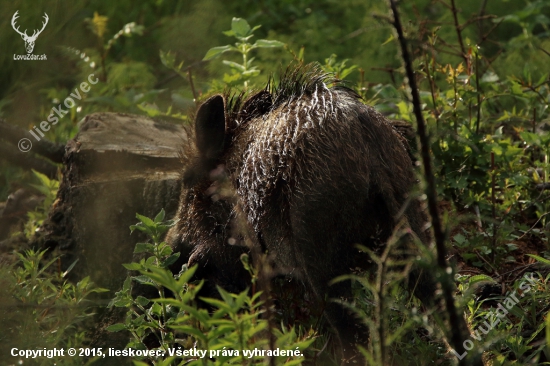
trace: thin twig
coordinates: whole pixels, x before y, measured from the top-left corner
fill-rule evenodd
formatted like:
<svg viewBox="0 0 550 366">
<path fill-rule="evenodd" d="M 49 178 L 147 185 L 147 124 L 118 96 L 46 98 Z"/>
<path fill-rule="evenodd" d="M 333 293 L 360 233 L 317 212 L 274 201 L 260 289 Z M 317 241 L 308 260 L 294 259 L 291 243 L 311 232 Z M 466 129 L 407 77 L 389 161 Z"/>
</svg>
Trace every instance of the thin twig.
<svg viewBox="0 0 550 366">
<path fill-rule="evenodd" d="M 458 11 L 455 4 L 455 0 L 451 0 L 451 6 L 454 22 L 455 27 L 457 34 L 459 44 L 462 52 L 462 56 L 467 64 L 468 64 L 468 59 L 466 54 L 466 50 L 462 39 L 461 31 L 461 27 L 458 21 Z"/>
<path fill-rule="evenodd" d="M 398 71 L 393 68 L 387 68 L 375 67 L 371 67 L 371 70 L 381 71 L 388 72 L 392 81 L 393 84 L 396 85 L 396 81 L 395 78 L 394 73 Z"/>
<path fill-rule="evenodd" d="M 434 175 L 432 170 L 429 141 L 426 127 L 422 113 L 421 102 L 412 65 L 412 61 L 410 57 L 400 18 L 396 4 L 396 0 L 390 0 L 390 6 L 393 13 L 393 24 L 398 36 L 398 38 L 413 100 L 413 108 L 417 121 L 417 127 L 421 148 L 421 154 L 427 186 L 426 191 L 428 207 L 432 220 L 432 225 L 437 253 L 437 261 L 440 274 L 440 278 L 443 294 L 451 328 L 451 337 L 450 342 L 455 350 L 463 350 L 463 343 L 467 337 L 467 328 L 464 320 L 459 315 L 455 305 L 453 294 L 455 287 L 451 276 L 452 272 L 446 260 L 445 233 L 442 228 L 442 223 L 439 215 L 437 201 L 437 195 Z M 482 365 L 480 357 L 476 356 L 472 358 L 464 358 L 460 360 L 459 365 Z"/>
<path fill-rule="evenodd" d="M 466 27 L 475 22 L 481 22 L 482 20 L 493 19 L 498 17 L 494 15 L 483 15 L 485 16 L 481 16 L 473 17 L 467 20 L 460 26 L 461 30 L 465 29 Z"/>
<path fill-rule="evenodd" d="M 438 38 L 438 43 L 450 49 L 451 51 L 441 48 L 438 51 L 457 56 L 462 58 L 464 56 L 463 55 L 459 48 L 454 45 L 450 44 L 447 42 L 442 38 Z"/>
<path fill-rule="evenodd" d="M 547 55 L 550 56 L 550 52 L 546 51 L 546 50 L 538 46 L 536 47 Z"/>
<path fill-rule="evenodd" d="M 439 127 L 440 121 L 439 116 L 440 114 L 437 107 L 435 84 L 435 82 L 431 75 L 430 70 L 430 60 L 428 59 L 428 55 L 426 55 L 426 64 L 425 62 L 426 68 L 426 74 L 429 82 L 431 95 L 436 123 L 437 127 Z"/>
<path fill-rule="evenodd" d="M 491 33 L 501 24 L 503 20 L 501 19 L 498 23 L 494 24 L 481 38 L 477 45 L 478 47 L 482 45 L 488 38 Z M 494 42 L 494 41 L 492 42 L 501 45 L 497 42 Z"/>
<path fill-rule="evenodd" d="M 537 107 L 536 107 L 534 108 L 533 109 L 533 131 L 531 132 L 536 133 L 537 131 Z"/>
<path fill-rule="evenodd" d="M 493 224 L 492 231 L 492 256 L 493 262 L 495 258 L 496 246 L 497 223 L 496 216 L 496 205 L 495 186 L 496 188 L 495 179 L 496 174 L 495 169 L 495 164 L 494 153 L 495 152 L 491 151 L 491 191 L 492 213 Z"/>
<path fill-rule="evenodd" d="M 377 308 L 378 312 L 377 321 L 377 328 L 379 340 L 380 354 L 380 358 L 379 360 L 381 365 L 386 365 L 386 360 L 385 327 L 385 301 L 384 284 L 386 280 L 385 276 L 386 274 L 386 265 L 391 248 L 395 241 L 391 238 L 378 264 L 377 283 L 377 290 L 378 304 Z"/>
<path fill-rule="evenodd" d="M 481 92 L 482 92 L 479 81 L 481 75 L 479 71 L 479 56 L 476 51 L 475 58 L 475 64 L 476 82 L 477 104 L 476 126 L 476 134 L 479 134 L 479 131 L 481 119 L 481 106 L 482 102 L 481 97 Z"/>
<path fill-rule="evenodd" d="M 195 105 L 198 105 L 198 99 L 197 94 L 195 89 L 191 72 L 191 68 L 188 68 L 187 72 L 189 81 L 192 91 L 194 99 Z"/>
<path fill-rule="evenodd" d="M 517 239 L 515 240 L 517 241 L 521 240 L 526 235 L 535 228 L 535 227 L 541 220 L 543 218 L 550 213 L 550 212 L 545 212 L 547 213 L 542 214 L 539 218 L 533 225 L 531 228 L 526 231 L 525 232 L 524 234 Z"/>
<path fill-rule="evenodd" d="M 504 276 L 514 272 L 529 269 L 527 268 L 535 266 L 536 263 L 531 263 L 529 264 L 517 267 L 509 271 L 502 273 L 502 276 Z M 520 276 L 522 275 L 517 275 Z"/>
<path fill-rule="evenodd" d="M 478 258 L 482 260 L 484 262 L 492 269 L 493 273 L 499 277 L 501 277 L 501 276 L 493 265 L 489 262 L 476 250 L 474 250 L 474 252 Z"/>
<path fill-rule="evenodd" d="M 481 4 L 479 13 L 477 18 L 479 35 L 480 36 L 478 42 L 479 44 L 479 42 L 483 36 L 483 19 L 482 19 L 485 15 L 487 0 L 483 0 Z M 469 23 L 469 21 L 465 24 L 465 25 Z"/>
<path fill-rule="evenodd" d="M 543 95 L 538 91 L 537 91 L 535 86 L 530 85 L 526 85 L 527 88 L 536 94 L 539 98 L 541 102 L 541 103 L 545 104 L 546 103 L 546 99 L 544 95 Z"/>
</svg>

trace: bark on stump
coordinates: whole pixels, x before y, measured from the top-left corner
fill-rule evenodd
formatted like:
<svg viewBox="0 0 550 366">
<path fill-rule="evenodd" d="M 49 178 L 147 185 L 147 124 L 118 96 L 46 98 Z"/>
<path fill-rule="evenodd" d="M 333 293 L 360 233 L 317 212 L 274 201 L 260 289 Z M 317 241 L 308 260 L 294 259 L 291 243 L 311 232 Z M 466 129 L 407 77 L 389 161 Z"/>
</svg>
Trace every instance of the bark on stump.
<svg viewBox="0 0 550 366">
<path fill-rule="evenodd" d="M 129 226 L 137 222 L 136 212 L 151 217 L 164 208 L 169 218 L 174 215 L 179 200 L 181 163 L 180 152 L 187 139 L 186 131 L 180 126 L 135 115 L 111 113 L 96 113 L 86 117 L 82 123 L 78 135 L 67 143 L 64 161 L 64 172 L 58 195 L 47 222 L 43 229 L 43 245 L 50 247 L 58 246 L 64 254 L 61 267 L 68 267 L 74 260 L 79 259 L 73 274 L 77 279 L 89 275 L 97 285 L 112 290 L 118 290 L 127 273 L 121 264 L 130 262 L 135 244 L 138 240 L 137 233 L 130 235 Z"/>
<path fill-rule="evenodd" d="M 68 142 L 65 150 L 63 176 L 58 195 L 47 220 L 39 233 L 39 244 L 44 247 L 59 248 L 62 254 L 61 269 L 65 271 L 75 260 L 79 260 L 71 272 L 71 278 L 77 281 L 88 275 L 96 285 L 111 290 L 104 299 L 114 297 L 114 292 L 120 290 L 128 273 L 121 263 L 131 263 L 135 244 L 146 239 L 137 232 L 130 234 L 129 226 L 137 223 L 136 212 L 153 218 L 164 207 L 168 219 L 176 213 L 180 191 L 181 154 L 182 148 L 187 142 L 187 134 L 182 126 L 135 115 L 112 113 L 95 113 L 85 118 L 76 137 Z M 95 346 L 112 347 L 122 350 L 128 341 L 127 335 L 105 332 L 105 327 L 121 319 L 123 312 L 115 309 L 101 315 L 98 320 L 97 329 L 91 331 L 92 342 Z M 121 361 L 113 358 L 105 362 L 116 364 Z"/>
</svg>

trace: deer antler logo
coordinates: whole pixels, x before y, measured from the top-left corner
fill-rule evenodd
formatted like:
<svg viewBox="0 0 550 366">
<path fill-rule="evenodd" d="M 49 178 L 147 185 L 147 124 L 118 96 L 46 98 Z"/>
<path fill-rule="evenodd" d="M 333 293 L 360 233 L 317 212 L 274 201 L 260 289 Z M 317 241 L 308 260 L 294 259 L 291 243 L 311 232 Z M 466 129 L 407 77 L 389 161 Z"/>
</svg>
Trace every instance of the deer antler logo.
<svg viewBox="0 0 550 366">
<path fill-rule="evenodd" d="M 37 38 L 47 25 L 49 18 L 45 12 L 43 18 L 44 16 L 45 21 L 43 22 L 42 29 L 38 30 L 34 30 L 32 36 L 28 36 L 26 32 L 27 30 L 23 32 L 19 31 L 19 25 L 16 29 L 16 20 L 19 16 L 18 15 L 18 11 L 16 11 L 11 20 L 11 24 L 14 30 L 19 34 L 20 34 L 25 43 L 25 47 L 28 54 L 32 53 Z"/>
</svg>

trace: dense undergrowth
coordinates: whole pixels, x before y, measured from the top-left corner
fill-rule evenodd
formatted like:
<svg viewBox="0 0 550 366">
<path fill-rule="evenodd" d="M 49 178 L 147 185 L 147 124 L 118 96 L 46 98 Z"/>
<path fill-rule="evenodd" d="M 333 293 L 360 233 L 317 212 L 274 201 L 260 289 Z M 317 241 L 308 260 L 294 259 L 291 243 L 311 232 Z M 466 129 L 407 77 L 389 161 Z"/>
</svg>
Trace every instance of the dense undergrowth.
<svg viewBox="0 0 550 366">
<path fill-rule="evenodd" d="M 494 365 L 544 364 L 550 361 L 550 256 L 549 233 L 550 75 L 550 7 L 545 1 L 507 2 L 509 10 L 463 2 L 462 13 L 452 1 L 402 3 L 408 21 L 406 27 L 422 103 L 422 112 L 428 128 L 438 196 L 458 289 L 456 300 L 471 325 L 471 338 L 465 341 L 465 348 L 482 354 L 487 363 Z M 350 9 L 339 10 L 351 20 L 362 18 L 357 34 L 339 35 L 342 40 L 363 34 L 372 44 L 357 42 L 357 55 L 338 44 L 322 48 L 322 37 L 334 37 L 339 19 L 308 42 L 284 31 L 281 25 L 264 14 L 277 11 L 294 19 L 292 29 L 322 22 L 338 7 L 327 1 L 318 6 L 308 0 L 284 6 L 268 1 L 263 10 L 245 15 L 251 24 L 263 23 L 263 28 L 250 26 L 245 19 L 234 18 L 225 34 L 226 45 L 209 41 L 194 63 L 173 48 L 151 46 L 160 35 L 151 20 L 142 14 L 122 20 L 115 16 L 105 17 L 101 11 L 88 18 L 85 44 L 59 44 L 59 57 L 71 65 L 72 77 L 43 88 L 33 112 L 42 119 L 92 70 L 101 80 L 47 137 L 52 140 L 65 141 L 76 133 L 78 120 L 87 113 L 107 110 L 175 117 L 188 124 L 188 110 L 211 94 L 230 86 L 236 90 L 262 88 L 270 72 L 283 68 L 289 62 L 318 61 L 324 70 L 346 80 L 365 100 L 390 118 L 416 124 L 407 82 L 385 8 L 372 7 L 378 13 L 350 14 Z M 305 361 L 337 365 L 336 350 L 325 347 L 328 337 L 319 319 L 281 320 L 266 307 L 266 294 L 260 291 L 231 294 L 220 289 L 220 299 L 204 299 L 214 310 L 210 312 L 198 307 L 196 295 L 202 284 L 188 282 L 194 270 L 185 268 L 175 278 L 167 268 L 178 258 L 164 242 L 162 234 L 170 225 L 161 213 L 154 219 L 138 216 L 141 222 L 133 228 L 149 234 L 150 242 L 138 244 L 135 252 L 149 255 L 148 259 L 125 266 L 142 274 L 128 278 L 110 305 L 127 309 L 126 322 L 111 326 L 111 331 L 126 332 L 131 348 L 185 349 L 194 348 L 219 352 L 211 359 L 166 357 L 136 358 L 136 364 L 262 364 L 269 357 L 246 357 L 245 350 L 281 348 L 300 351 L 300 356 L 275 356 L 274 364 L 295 365 Z M 370 365 L 400 365 L 453 364 L 458 360 L 443 341 L 449 329 L 438 309 L 422 309 L 418 302 L 397 284 L 405 275 L 399 270 L 388 271 L 394 265 L 377 259 L 379 271 L 354 277 L 356 298 L 352 306 L 371 329 L 371 340 L 362 350 Z M 55 267 L 55 259 L 44 261 L 42 252 L 19 253 L 15 264 L 0 266 L 4 307 L 15 310 L 1 321 L 15 335 L 18 348 L 86 346 L 84 319 L 91 315 L 85 298 L 95 290 L 87 279 L 71 285 Z M 0 186 L 3 197 L 13 187 L 32 182 L 46 198 L 43 204 L 29 214 L 23 233 L 29 237 L 40 224 L 54 199 L 56 181 L 3 162 Z M 161 31 L 173 32 L 166 3 L 152 1 L 143 6 L 143 13 L 150 8 L 163 20 Z M 0 112 L 8 118 L 17 112 L 17 92 L 1 95 Z M 131 288 L 137 283 L 158 289 L 158 298 L 132 297 Z M 420 262 L 427 270 L 435 266 L 435 255 L 425 248 Z M 374 65 L 361 59 L 366 54 L 386 55 L 385 63 Z M 83 360 L 60 358 L 58 364 L 81 364 Z M 372 23 L 381 29 L 375 36 L 367 34 Z M 206 13 L 208 5 L 194 7 L 194 14 Z M 245 12 L 241 5 L 225 5 L 231 10 Z M 299 309 L 301 300 L 294 298 L 287 302 Z M 155 53 L 154 61 L 142 55 L 147 51 Z M 253 281 L 258 275 L 256 269 L 248 267 Z M 280 312 L 295 314 L 283 305 Z M 424 183 L 419 170 L 420 192 Z M 227 28 L 227 21 L 216 32 Z"/>
</svg>

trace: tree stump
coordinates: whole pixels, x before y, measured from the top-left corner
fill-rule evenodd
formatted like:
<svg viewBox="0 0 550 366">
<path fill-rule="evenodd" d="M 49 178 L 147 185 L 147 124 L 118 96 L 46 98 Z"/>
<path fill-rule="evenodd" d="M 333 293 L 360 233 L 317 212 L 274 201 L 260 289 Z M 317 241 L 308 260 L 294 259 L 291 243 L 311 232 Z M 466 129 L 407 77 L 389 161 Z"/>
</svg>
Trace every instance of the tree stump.
<svg viewBox="0 0 550 366">
<path fill-rule="evenodd" d="M 36 245 L 48 248 L 57 248 L 61 253 L 61 269 L 66 270 L 72 263 L 79 260 L 70 273 L 70 278 L 76 282 L 88 275 L 96 285 L 110 290 L 98 304 L 96 323 L 87 333 L 93 347 L 124 349 L 129 339 L 129 333 L 112 333 L 105 330 L 109 325 L 123 321 L 126 309 L 106 309 L 107 300 L 114 297 L 114 292 L 120 290 L 128 272 L 121 264 L 132 262 L 135 244 L 146 239 L 140 232 L 130 233 L 129 226 L 137 223 L 136 212 L 153 218 L 164 207 L 167 218 L 175 215 L 180 197 L 183 146 L 188 142 L 188 135 L 182 126 L 160 120 L 134 115 L 114 113 L 95 113 L 85 118 L 76 137 L 67 143 L 63 160 L 63 175 L 56 201 L 53 205 L 48 218 L 37 235 Z M 98 361 L 97 365 L 114 365 L 129 364 L 129 358 L 107 357 Z"/>
<path fill-rule="evenodd" d="M 76 137 L 68 142 L 65 149 L 63 177 L 58 194 L 47 221 L 41 229 L 41 245 L 49 248 L 58 247 L 63 254 L 61 266 L 65 270 L 77 259 L 77 264 L 71 272 L 72 279 L 80 279 L 87 275 L 99 286 L 115 291 L 120 289 L 127 273 L 122 264 L 131 262 L 133 250 L 138 239 L 143 240 L 137 233 L 130 235 L 129 226 L 137 223 L 136 212 L 153 218 L 164 207 L 169 218 L 176 213 L 180 191 L 181 154 L 182 148 L 187 142 L 187 133 L 182 126 L 141 116 L 115 113 L 94 113 L 85 118 Z"/>
</svg>

